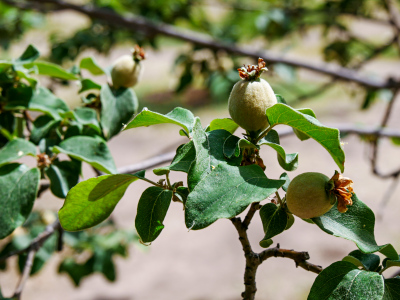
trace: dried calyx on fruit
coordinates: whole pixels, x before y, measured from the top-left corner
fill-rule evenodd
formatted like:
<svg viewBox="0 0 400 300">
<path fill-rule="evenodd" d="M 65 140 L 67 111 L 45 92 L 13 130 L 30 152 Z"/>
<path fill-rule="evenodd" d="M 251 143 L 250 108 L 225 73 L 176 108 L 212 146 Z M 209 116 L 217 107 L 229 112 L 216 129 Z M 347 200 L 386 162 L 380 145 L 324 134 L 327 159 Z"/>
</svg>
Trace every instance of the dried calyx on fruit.
<svg viewBox="0 0 400 300">
<path fill-rule="evenodd" d="M 114 63 L 111 72 L 111 77 L 113 86 L 116 90 L 121 87 L 129 88 L 134 86 L 139 80 L 143 71 L 141 61 L 145 59 L 145 54 L 144 49 L 136 45 L 131 55 L 124 55 L 117 59 Z"/>
<path fill-rule="evenodd" d="M 334 176 L 330 179 L 323 174 L 314 172 L 309 172 L 298 175 L 294 178 L 289 185 L 286 196 L 286 203 L 289 210 L 292 214 L 304 219 L 308 219 L 318 217 L 324 214 L 330 210 L 336 202 L 339 212 L 343 213 L 347 211 L 347 206 L 352 204 L 352 198 L 353 190 L 351 186 L 353 182 L 349 179 L 336 172 Z"/>
<path fill-rule="evenodd" d="M 251 65 L 237 69 L 242 80 L 235 84 L 230 94 L 228 104 L 230 116 L 237 124 L 250 133 L 256 133 L 262 131 L 269 125 L 265 110 L 277 103 L 277 99 L 270 85 L 265 80 L 260 78 L 261 73 L 267 70 L 264 60 L 260 58 L 258 60 L 258 65 Z"/>
</svg>

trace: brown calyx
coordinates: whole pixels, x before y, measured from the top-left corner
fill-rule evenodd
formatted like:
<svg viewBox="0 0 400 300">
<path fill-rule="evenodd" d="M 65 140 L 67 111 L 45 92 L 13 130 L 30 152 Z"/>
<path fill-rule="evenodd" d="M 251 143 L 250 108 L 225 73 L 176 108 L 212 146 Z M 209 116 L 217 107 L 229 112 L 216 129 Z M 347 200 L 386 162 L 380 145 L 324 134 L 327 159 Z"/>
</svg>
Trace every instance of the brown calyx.
<svg viewBox="0 0 400 300">
<path fill-rule="evenodd" d="M 256 65 L 247 65 L 247 68 L 245 65 L 241 68 L 238 69 L 239 75 L 241 79 L 249 81 L 258 79 L 263 71 L 267 71 L 266 64 L 262 58 L 258 58 L 258 64 Z"/>
<path fill-rule="evenodd" d="M 254 149 L 254 151 L 248 151 L 248 149 L 244 149 L 243 154 L 242 163 L 241 161 L 241 166 L 244 166 L 256 164 L 259 165 L 265 172 L 266 167 L 263 162 L 262 158 L 259 155 L 259 151 L 258 149 Z"/>
<path fill-rule="evenodd" d="M 341 174 L 336 171 L 334 175 L 331 179 L 332 182 L 334 186 L 332 190 L 330 192 L 334 194 L 336 196 L 337 200 L 337 207 L 339 211 L 339 212 L 344 213 L 348 210 L 347 206 L 349 206 L 353 204 L 352 198 L 353 190 L 352 186 L 353 182 L 352 180 L 346 177 L 343 177 L 342 174 Z"/>
<path fill-rule="evenodd" d="M 134 49 L 132 54 L 135 61 L 140 61 L 145 59 L 146 58 L 146 54 L 144 50 L 144 49 L 137 45 L 135 45 Z"/>
</svg>

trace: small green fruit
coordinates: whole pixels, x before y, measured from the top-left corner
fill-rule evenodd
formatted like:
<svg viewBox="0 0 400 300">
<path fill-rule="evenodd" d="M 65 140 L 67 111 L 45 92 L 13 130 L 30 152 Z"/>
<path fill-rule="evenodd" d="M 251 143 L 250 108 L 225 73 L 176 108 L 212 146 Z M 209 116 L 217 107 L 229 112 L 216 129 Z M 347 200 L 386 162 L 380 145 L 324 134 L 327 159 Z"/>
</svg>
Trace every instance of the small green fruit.
<svg viewBox="0 0 400 300">
<path fill-rule="evenodd" d="M 323 174 L 314 172 L 308 172 L 296 176 L 290 183 L 286 195 L 286 201 L 289 211 L 293 214 L 304 219 L 308 219 L 321 216 L 330 210 L 335 202 L 334 196 L 331 196 L 329 183 L 330 179 Z"/>
<path fill-rule="evenodd" d="M 143 71 L 141 60 L 143 60 L 145 56 L 143 49 L 137 46 L 133 52 L 133 55 L 124 55 L 117 59 L 114 63 L 111 72 L 112 83 L 114 88 L 117 89 L 121 87 L 129 88 L 134 86 L 139 81 Z"/>
<path fill-rule="evenodd" d="M 271 87 L 268 82 L 260 78 L 262 71 L 266 70 L 265 63 L 262 59 L 259 59 L 258 66 L 249 66 L 246 68 L 239 69 L 239 74 L 243 80 L 236 83 L 231 92 L 228 102 L 229 113 L 232 119 L 240 126 L 248 132 L 258 132 L 266 128 L 269 124 L 266 115 L 266 109 L 277 103 L 277 99 Z"/>
</svg>

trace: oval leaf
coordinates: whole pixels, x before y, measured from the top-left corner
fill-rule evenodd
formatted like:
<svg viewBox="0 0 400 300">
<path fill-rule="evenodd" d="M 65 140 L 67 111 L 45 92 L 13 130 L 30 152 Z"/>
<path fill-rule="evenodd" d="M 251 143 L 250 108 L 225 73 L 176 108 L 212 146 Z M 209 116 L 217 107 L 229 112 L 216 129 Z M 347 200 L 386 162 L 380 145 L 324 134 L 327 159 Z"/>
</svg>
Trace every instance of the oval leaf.
<svg viewBox="0 0 400 300">
<path fill-rule="evenodd" d="M 58 153 L 64 153 L 75 159 L 86 162 L 101 171 L 108 173 L 117 173 L 116 167 L 110 152 L 106 143 L 102 139 L 98 137 L 80 136 L 74 136 L 63 141 L 57 146 L 53 147 L 53 152 Z"/>
<path fill-rule="evenodd" d="M 374 214 L 371 209 L 367 206 L 353 194 L 352 201 L 353 199 L 353 205 L 348 207 L 348 211 L 345 213 L 340 213 L 335 206 L 327 213 L 317 218 L 313 218 L 312 221 L 324 231 L 329 234 L 347 239 L 353 241 L 362 252 L 367 253 L 380 252 L 388 257 L 392 259 L 398 259 L 398 254 L 391 244 L 387 244 L 382 246 L 378 246 L 375 240 L 374 234 L 375 218 Z"/>
<path fill-rule="evenodd" d="M 284 104 L 280 104 L 278 103 L 267 109 L 266 112 L 270 125 L 273 126 L 280 124 L 288 125 L 297 130 L 298 130 L 312 138 L 322 145 L 330 154 L 343 173 L 344 167 L 345 156 L 342 148 L 340 142 L 339 130 L 337 129 L 327 127 L 323 125 L 316 119 L 311 116 L 302 113 Z"/>
<path fill-rule="evenodd" d="M 101 125 L 103 129 L 105 137 L 108 139 L 118 134 L 121 130 L 131 119 L 133 115 L 137 112 L 138 106 L 138 101 L 136 95 L 132 89 L 128 88 L 121 88 L 117 90 L 112 89 L 108 84 L 104 84 L 101 89 L 100 95 L 101 105 L 101 115 L 100 119 Z"/>
<path fill-rule="evenodd" d="M 4 147 L 0 149 L 0 166 L 16 160 L 24 156 L 28 155 L 35 156 L 36 154 L 36 146 L 32 143 L 26 140 L 18 138 L 11 141 L 7 143 Z"/>
<path fill-rule="evenodd" d="M 308 300 L 319 300 L 323 299 L 336 300 L 358 299 L 381 300 L 384 293 L 384 281 L 382 276 L 375 272 L 372 272 L 360 270 L 354 265 L 348 262 L 341 261 L 334 263 L 322 271 L 317 277 L 311 289 Z"/>
<path fill-rule="evenodd" d="M 24 165 L 15 163 L 13 164 L 8 164 L 0 167 L 0 206 L 2 211 L 0 215 L 0 239 L 4 238 L 13 232 L 15 229 L 23 224 L 31 212 L 37 193 L 39 187 L 40 173 L 36 167 L 31 169 Z"/>
<path fill-rule="evenodd" d="M 178 125 L 182 127 L 185 131 L 187 136 L 190 136 L 195 122 L 195 119 L 193 115 L 189 110 L 182 108 L 178 107 L 173 110 L 165 115 L 150 111 L 146 107 L 128 124 L 124 130 L 128 129 L 159 124 L 169 123 Z"/>
<path fill-rule="evenodd" d="M 153 186 L 146 189 L 140 197 L 137 209 L 137 214 L 135 220 L 135 224 L 138 235 L 139 234 L 140 238 L 143 243 L 150 243 L 156 239 L 159 235 L 164 227 L 163 222 L 172 199 L 172 191 L 164 189 L 160 187 Z"/>
<path fill-rule="evenodd" d="M 282 209 L 281 209 L 276 205 L 272 203 L 267 203 L 261 207 L 260 211 L 260 215 L 263 225 L 263 229 L 266 236 L 260 242 L 260 246 L 265 248 L 269 247 L 272 243 L 271 238 L 281 233 L 286 229 L 288 221 L 288 216 L 286 212 Z"/>
<path fill-rule="evenodd" d="M 77 231 L 92 227 L 100 223 L 110 216 L 110 215 L 130 184 L 139 178 L 128 174 L 118 174 L 116 175 L 106 175 L 91 179 L 81 182 L 71 189 L 67 196 L 63 206 L 58 213 L 61 226 L 68 231 Z"/>
</svg>

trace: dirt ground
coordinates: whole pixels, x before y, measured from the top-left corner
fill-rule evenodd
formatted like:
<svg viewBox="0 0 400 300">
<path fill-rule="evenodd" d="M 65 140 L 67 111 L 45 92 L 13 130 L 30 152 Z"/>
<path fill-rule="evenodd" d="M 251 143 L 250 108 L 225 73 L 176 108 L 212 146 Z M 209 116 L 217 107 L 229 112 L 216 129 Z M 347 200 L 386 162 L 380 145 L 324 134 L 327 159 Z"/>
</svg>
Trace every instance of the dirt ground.
<svg viewBox="0 0 400 300">
<path fill-rule="evenodd" d="M 55 255 L 39 274 L 29 279 L 23 294 L 23 300 L 53 299 L 62 300 L 222 300 L 238 300 L 243 289 L 244 258 L 236 231 L 229 220 L 220 220 L 208 228 L 198 231 L 188 231 L 184 224 L 184 215 L 181 204 L 172 203 L 165 220 L 165 228 L 157 240 L 149 247 L 132 245 L 129 259 L 116 258 L 118 280 L 111 284 L 99 274 L 84 279 L 80 287 L 76 289 L 67 275 L 57 275 L 56 267 L 63 253 Z M 292 260 L 281 258 L 271 258 L 260 267 L 257 276 L 257 299 L 298 300 L 306 299 L 316 274 L 297 268 Z M 110 147 L 118 167 L 139 162 L 180 144 L 186 140 L 178 134 L 179 127 L 166 125 L 135 129 L 123 133 L 111 141 Z M 273 239 L 274 243 L 279 243 L 282 248 L 308 251 L 311 257 L 310 262 L 326 267 L 333 262 L 341 259 L 357 247 L 352 242 L 328 235 L 316 227 L 297 218 L 291 229 Z M 383 196 L 391 182 L 372 175 L 367 157 L 368 148 L 357 136 L 345 137 L 346 169 L 344 175 L 353 179 L 355 192 L 375 213 L 381 209 Z M 360 103 L 337 90 L 334 95 L 328 95 L 325 102 L 309 101 L 303 105 L 314 109 L 319 120 L 325 125 L 343 123 L 369 127 L 379 124 L 385 103 L 380 102 L 364 113 L 359 110 Z M 299 152 L 299 169 L 289 174 L 291 178 L 300 173 L 314 171 L 332 175 L 337 167 L 326 151 L 317 143 L 312 140 L 301 142 L 292 136 L 282 139 L 282 145 L 288 153 Z M 400 188 L 396 187 L 389 203 L 376 223 L 376 235 L 378 244 L 392 243 L 396 249 L 400 251 Z M 137 203 L 142 191 L 149 186 L 144 182 L 136 182 L 131 185 L 113 213 L 114 218 L 121 227 L 128 228 L 133 227 Z M 400 167 L 400 148 L 393 147 L 388 140 L 382 140 L 379 166 L 385 173 Z M 157 76 L 167 76 L 171 66 L 162 64 L 167 58 L 171 63 L 174 53 L 167 51 L 163 53 L 151 53 L 154 63 L 148 64 L 144 81 L 150 84 L 152 66 L 158 66 Z M 278 164 L 273 150 L 263 149 L 262 156 L 267 164 L 266 175 L 271 178 L 277 178 L 283 171 Z M 196 110 L 196 115 L 200 116 L 204 127 L 214 118 L 228 117 L 226 108 L 203 108 Z M 0 273 L 0 285 L 5 296 L 11 294 L 18 280 L 14 267 L 11 271 Z M 255 251 L 262 251 L 258 244 L 263 237 L 261 220 L 256 216 L 250 226 L 249 235 Z M 50 208 L 56 210 L 62 206 L 62 201 L 53 197 L 47 191 L 36 204 L 35 209 Z M 378 71 L 382 74 L 399 75 L 400 62 L 388 62 L 380 63 Z M 400 101 L 396 101 L 389 128 L 400 128 Z M 186 180 L 182 174 L 174 172 L 172 180 Z M 365 67 L 376 71 L 376 65 L 372 64 Z M 149 178 L 157 178 L 148 170 Z M 110 55 L 117 58 L 118 51 Z M 91 175 L 86 169 L 86 177 Z M 12 266 L 17 262 L 12 260 Z"/>
</svg>

